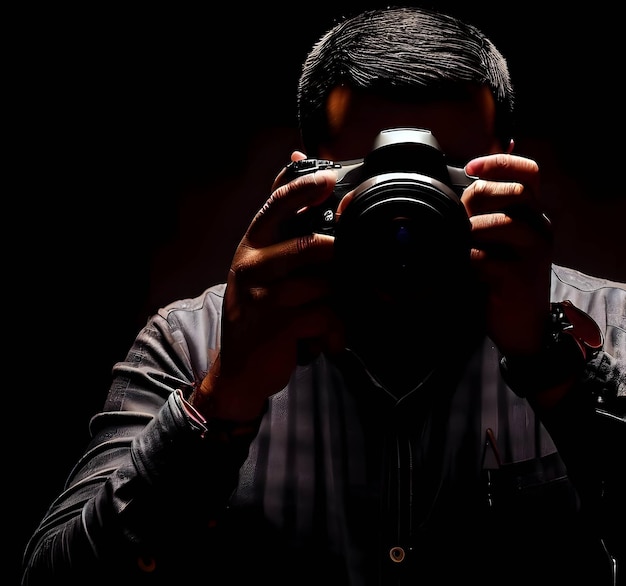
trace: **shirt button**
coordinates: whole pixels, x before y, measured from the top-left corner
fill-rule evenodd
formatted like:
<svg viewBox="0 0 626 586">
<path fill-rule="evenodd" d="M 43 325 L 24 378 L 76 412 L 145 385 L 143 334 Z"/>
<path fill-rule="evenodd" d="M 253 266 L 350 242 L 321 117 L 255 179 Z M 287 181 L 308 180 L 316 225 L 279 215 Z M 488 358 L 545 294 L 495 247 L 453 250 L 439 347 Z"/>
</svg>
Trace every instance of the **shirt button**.
<svg viewBox="0 0 626 586">
<path fill-rule="evenodd" d="M 156 561 L 153 557 L 145 556 L 137 558 L 137 564 L 139 568 L 142 572 L 149 573 L 153 572 L 156 568 Z"/>
<path fill-rule="evenodd" d="M 389 555 L 391 560 L 396 563 L 400 563 L 404 561 L 406 554 L 405 550 L 399 546 L 394 546 L 389 551 Z"/>
</svg>

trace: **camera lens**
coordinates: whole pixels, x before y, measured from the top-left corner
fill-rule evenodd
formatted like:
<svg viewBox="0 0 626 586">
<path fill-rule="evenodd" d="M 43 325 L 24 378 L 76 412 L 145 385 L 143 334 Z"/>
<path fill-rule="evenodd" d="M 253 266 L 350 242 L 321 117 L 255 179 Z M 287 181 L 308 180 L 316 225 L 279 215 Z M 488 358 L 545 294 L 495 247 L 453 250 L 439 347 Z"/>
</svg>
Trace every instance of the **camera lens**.
<svg viewBox="0 0 626 586">
<path fill-rule="evenodd" d="M 412 238 L 411 230 L 405 218 L 399 218 L 395 220 L 393 228 L 394 243 L 400 256 L 404 256 L 406 254 L 406 250 L 411 246 Z"/>
<path fill-rule="evenodd" d="M 419 297 L 432 287 L 441 285 L 441 279 L 449 272 L 456 273 L 469 256 L 469 221 L 462 205 L 456 195 L 444 192 L 431 184 L 422 182 L 410 174 L 391 174 L 386 177 L 376 177 L 356 188 L 353 199 L 343 212 L 336 228 L 336 251 L 337 273 L 341 291 L 351 300 L 361 296 L 363 291 L 375 291 L 378 297 L 392 301 L 402 302 Z"/>
<path fill-rule="evenodd" d="M 381 264 L 386 264 L 396 270 L 408 270 L 415 261 L 419 255 L 418 246 L 420 235 L 410 218 L 404 217 L 397 217 L 389 220 L 385 226 L 381 226 L 380 235 L 380 240 L 375 235 L 372 241 L 373 245 L 378 248 L 378 253 L 381 257 Z"/>
</svg>

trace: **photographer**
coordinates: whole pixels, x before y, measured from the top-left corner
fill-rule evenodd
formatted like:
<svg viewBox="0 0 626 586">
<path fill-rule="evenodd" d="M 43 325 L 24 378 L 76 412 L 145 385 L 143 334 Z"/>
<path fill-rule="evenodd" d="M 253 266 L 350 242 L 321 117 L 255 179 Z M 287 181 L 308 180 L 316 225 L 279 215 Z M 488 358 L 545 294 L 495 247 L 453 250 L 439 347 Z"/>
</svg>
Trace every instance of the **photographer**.
<svg viewBox="0 0 626 586">
<path fill-rule="evenodd" d="M 25 554 L 23 584 L 250 584 L 259 579 L 275 584 L 449 584 L 478 580 L 483 585 L 577 583 L 583 575 L 591 585 L 613 584 L 623 570 L 620 547 L 623 514 L 626 365 L 626 289 L 551 263 L 550 221 L 543 212 L 537 163 L 512 152 L 513 91 L 504 57 L 478 29 L 450 17 L 411 7 L 365 12 L 334 26 L 312 49 L 304 64 L 297 94 L 303 151 L 291 154 L 293 164 L 279 174 L 267 200 L 240 240 L 225 284 L 212 286 L 197 298 L 178 301 L 159 311 L 138 335 L 125 360 L 115 365 L 106 404 L 91 422 L 92 440 L 30 541 Z M 330 230 L 318 220 L 331 210 Z"/>
</svg>

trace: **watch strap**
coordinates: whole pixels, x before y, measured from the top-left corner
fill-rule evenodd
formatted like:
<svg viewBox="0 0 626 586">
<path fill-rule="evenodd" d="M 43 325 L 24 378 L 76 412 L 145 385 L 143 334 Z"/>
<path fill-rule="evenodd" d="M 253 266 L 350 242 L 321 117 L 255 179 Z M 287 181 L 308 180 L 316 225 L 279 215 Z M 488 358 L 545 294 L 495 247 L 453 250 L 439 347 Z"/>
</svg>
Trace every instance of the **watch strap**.
<svg viewBox="0 0 626 586">
<path fill-rule="evenodd" d="M 500 361 L 500 371 L 506 383 L 520 397 L 534 395 L 562 385 L 578 377 L 583 371 L 587 363 L 594 358 L 603 347 L 603 336 L 596 322 L 586 313 L 574 306 L 570 300 L 551 304 L 544 345 L 541 352 L 532 356 L 503 356 Z"/>
</svg>

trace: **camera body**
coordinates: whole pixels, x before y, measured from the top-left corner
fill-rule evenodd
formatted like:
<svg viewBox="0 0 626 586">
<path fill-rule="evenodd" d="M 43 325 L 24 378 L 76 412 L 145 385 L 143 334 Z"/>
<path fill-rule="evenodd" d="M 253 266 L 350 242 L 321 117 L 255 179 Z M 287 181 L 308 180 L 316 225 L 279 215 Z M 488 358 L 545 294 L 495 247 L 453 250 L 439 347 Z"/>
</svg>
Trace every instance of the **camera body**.
<svg viewBox="0 0 626 586">
<path fill-rule="evenodd" d="M 378 135 L 370 152 L 362 159 L 338 162 L 316 159 L 305 159 L 288 165 L 288 178 L 325 169 L 337 170 L 338 178 L 334 192 L 323 204 L 306 209 L 289 225 L 287 236 L 317 232 L 335 235 L 336 279 L 342 291 L 374 287 L 382 297 L 393 300 L 403 300 L 414 295 L 428 283 L 443 275 L 464 270 L 469 263 L 470 245 L 470 222 L 460 198 L 463 191 L 473 180 L 460 168 L 447 165 L 444 154 L 434 136 L 429 130 L 418 128 L 391 128 Z M 338 218 L 335 213 L 341 199 L 354 189 L 354 196 Z"/>
</svg>

